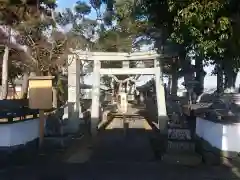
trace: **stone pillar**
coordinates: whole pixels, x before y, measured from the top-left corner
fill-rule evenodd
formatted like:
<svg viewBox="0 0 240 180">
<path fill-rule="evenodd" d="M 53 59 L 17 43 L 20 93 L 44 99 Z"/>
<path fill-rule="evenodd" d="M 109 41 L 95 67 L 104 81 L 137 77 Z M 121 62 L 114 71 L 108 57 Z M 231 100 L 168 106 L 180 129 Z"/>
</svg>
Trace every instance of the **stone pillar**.
<svg viewBox="0 0 240 180">
<path fill-rule="evenodd" d="M 126 82 L 126 86 L 125 90 L 127 94 L 131 92 L 127 91 L 130 89 L 129 82 L 129 81 Z"/>
<path fill-rule="evenodd" d="M 131 88 L 131 92 L 129 93 L 133 94 L 134 94 L 134 93 L 136 89 L 136 84 L 134 83 Z"/>
<path fill-rule="evenodd" d="M 122 61 L 122 68 L 129 68 L 129 61 Z"/>
<path fill-rule="evenodd" d="M 91 134 L 94 135 L 95 135 L 97 131 L 97 127 L 99 122 L 99 118 L 100 100 L 100 68 L 101 64 L 100 61 L 96 60 L 94 61 L 93 74 L 93 81 L 92 94 L 92 98 L 91 115 Z"/>
<path fill-rule="evenodd" d="M 68 55 L 68 65 L 69 63 L 68 70 L 68 120 L 67 131 L 70 133 L 74 133 L 78 131 L 80 122 L 79 116 L 80 118 L 80 97 L 79 99 L 80 91 L 80 62 L 77 58 L 76 55 Z"/>
<path fill-rule="evenodd" d="M 124 69 L 128 69 L 129 67 L 129 61 L 122 61 L 122 68 Z M 119 91 L 127 93 L 127 91 L 128 85 L 126 81 L 126 85 L 124 88 L 123 83 L 121 87 L 122 89 Z"/>
<path fill-rule="evenodd" d="M 112 78 L 111 81 L 112 95 L 111 103 L 113 104 L 114 102 L 115 95 L 114 82 L 114 78 Z"/>
<path fill-rule="evenodd" d="M 140 99 L 140 104 L 144 104 L 144 99 L 145 101 L 144 94 L 143 92 L 140 92 L 140 97 L 139 101 Z"/>
<path fill-rule="evenodd" d="M 81 85 L 83 85 L 84 83 L 84 69 L 82 60 L 79 60 L 80 64 L 80 84 Z M 81 96 L 84 92 L 83 88 L 82 90 L 81 87 L 80 85 L 80 88 L 80 92 L 79 90 L 80 94 Z M 79 97 L 82 98 L 82 96 Z"/>
<path fill-rule="evenodd" d="M 163 83 L 161 69 L 158 60 L 156 60 L 154 61 L 155 67 L 155 82 L 156 94 L 157 103 L 158 117 L 158 125 L 161 132 L 161 133 L 166 134 L 167 132 L 168 119 L 166 109 L 165 94 L 164 87 Z"/>
</svg>

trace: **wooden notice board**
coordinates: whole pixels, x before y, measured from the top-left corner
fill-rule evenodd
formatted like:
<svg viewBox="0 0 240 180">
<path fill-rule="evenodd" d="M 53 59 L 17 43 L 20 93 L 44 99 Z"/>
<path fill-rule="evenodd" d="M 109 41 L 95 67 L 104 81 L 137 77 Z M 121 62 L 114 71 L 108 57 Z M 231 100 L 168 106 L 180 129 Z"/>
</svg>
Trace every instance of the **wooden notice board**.
<svg viewBox="0 0 240 180">
<path fill-rule="evenodd" d="M 45 131 L 44 123 L 45 119 L 44 110 L 51 109 L 52 107 L 52 97 L 53 99 L 52 90 L 52 81 L 53 77 L 51 76 L 37 76 L 35 77 L 30 77 L 29 80 L 29 108 L 34 109 L 39 109 L 39 146 L 41 146 L 43 142 L 44 136 L 44 129 Z"/>
<path fill-rule="evenodd" d="M 34 77 L 29 79 L 29 108 L 34 109 L 43 109 L 41 110 L 51 109 L 52 107 L 52 97 L 53 99 L 52 90 L 52 81 L 53 77 L 46 76 L 44 77 Z"/>
</svg>

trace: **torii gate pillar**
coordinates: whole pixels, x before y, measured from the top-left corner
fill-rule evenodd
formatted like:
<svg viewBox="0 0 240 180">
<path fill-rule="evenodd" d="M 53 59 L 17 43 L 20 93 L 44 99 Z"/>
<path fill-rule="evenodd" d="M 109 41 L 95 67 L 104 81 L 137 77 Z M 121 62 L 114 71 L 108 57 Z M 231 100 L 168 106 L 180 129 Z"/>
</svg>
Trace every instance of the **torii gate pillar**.
<svg viewBox="0 0 240 180">
<path fill-rule="evenodd" d="M 68 55 L 68 65 L 69 63 L 68 70 L 68 100 L 67 109 L 63 111 L 69 111 L 65 113 L 64 114 L 64 118 L 68 119 L 67 131 L 70 133 L 74 133 L 78 131 L 80 123 L 80 115 L 81 111 L 80 100 L 80 62 L 77 58 L 76 55 L 72 54 L 73 55 Z"/>
<path fill-rule="evenodd" d="M 163 82 L 162 77 L 161 66 L 160 68 L 159 62 L 156 58 L 154 63 L 155 67 L 155 82 L 156 82 L 155 86 L 156 90 L 157 106 L 158 116 L 158 125 L 161 133 L 163 134 L 167 134 L 168 117 L 167 114 L 166 109 L 165 94 Z"/>
<path fill-rule="evenodd" d="M 100 100 L 100 72 L 101 64 L 99 60 L 94 60 L 93 77 L 92 97 L 91 114 L 91 134 L 94 135 L 95 135 L 97 131 L 97 127 L 99 122 L 99 118 Z"/>
</svg>

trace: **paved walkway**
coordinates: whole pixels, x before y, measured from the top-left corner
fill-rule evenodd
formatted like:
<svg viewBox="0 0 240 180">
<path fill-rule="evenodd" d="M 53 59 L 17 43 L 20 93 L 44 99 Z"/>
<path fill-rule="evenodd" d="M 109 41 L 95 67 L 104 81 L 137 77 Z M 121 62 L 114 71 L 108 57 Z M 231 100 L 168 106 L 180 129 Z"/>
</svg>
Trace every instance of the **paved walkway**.
<svg viewBox="0 0 240 180">
<path fill-rule="evenodd" d="M 75 140 L 74 144 L 65 152 L 62 162 L 53 162 L 43 166 L 37 165 L 20 169 L 12 169 L 0 176 L 0 180 L 10 179 L 15 180 L 136 180 L 187 180 L 227 180 L 240 179 L 236 176 L 237 170 L 233 173 L 232 170 L 225 167 L 208 167 L 204 165 L 197 167 L 188 167 L 176 165 L 165 164 L 155 159 L 152 147 L 149 140 L 154 132 L 153 132 L 148 124 L 143 118 L 139 118 L 129 123 L 129 127 L 126 134 L 124 134 L 122 120 L 116 117 L 107 127 L 104 131 L 100 132 L 98 136 L 92 141 L 87 137 Z"/>
<path fill-rule="evenodd" d="M 123 124 L 122 119 L 116 117 L 101 135 L 101 140 L 97 143 L 92 156 L 90 159 L 90 162 L 130 162 L 128 163 L 135 162 L 149 162 L 154 160 L 154 156 L 149 140 L 148 133 L 143 133 L 147 131 L 146 130 L 145 124 L 147 124 L 144 119 L 138 119 L 134 121 L 129 122 L 129 126 L 125 133 L 123 129 Z"/>
</svg>

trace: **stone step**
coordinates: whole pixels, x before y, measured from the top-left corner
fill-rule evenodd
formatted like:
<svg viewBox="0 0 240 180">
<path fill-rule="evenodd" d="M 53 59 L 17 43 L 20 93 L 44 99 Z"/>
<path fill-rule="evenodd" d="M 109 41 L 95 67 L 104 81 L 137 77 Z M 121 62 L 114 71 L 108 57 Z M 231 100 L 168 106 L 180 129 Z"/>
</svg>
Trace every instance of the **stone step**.
<svg viewBox="0 0 240 180">
<path fill-rule="evenodd" d="M 202 162 L 202 158 L 199 154 L 192 152 L 194 153 L 167 153 L 162 156 L 162 161 L 166 163 L 172 164 L 176 164 L 190 166 L 196 166 L 201 164 Z"/>
<path fill-rule="evenodd" d="M 191 140 L 191 138 L 192 140 L 191 133 L 190 129 L 184 128 L 169 128 L 168 131 L 168 139 L 172 139 L 175 140 L 173 139 L 182 140 Z"/>
<path fill-rule="evenodd" d="M 195 152 L 195 142 L 190 140 L 186 141 L 187 140 L 168 140 L 167 152 Z"/>
</svg>

